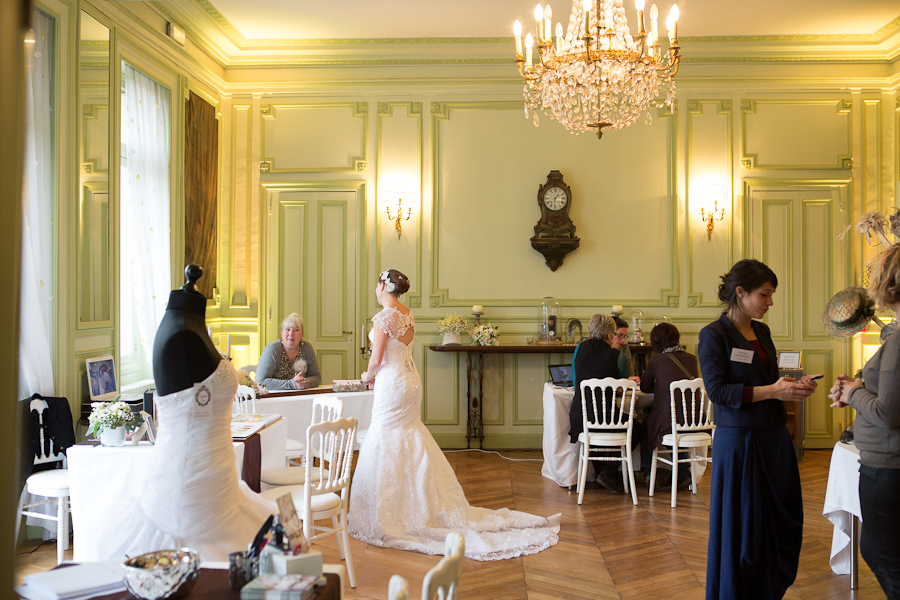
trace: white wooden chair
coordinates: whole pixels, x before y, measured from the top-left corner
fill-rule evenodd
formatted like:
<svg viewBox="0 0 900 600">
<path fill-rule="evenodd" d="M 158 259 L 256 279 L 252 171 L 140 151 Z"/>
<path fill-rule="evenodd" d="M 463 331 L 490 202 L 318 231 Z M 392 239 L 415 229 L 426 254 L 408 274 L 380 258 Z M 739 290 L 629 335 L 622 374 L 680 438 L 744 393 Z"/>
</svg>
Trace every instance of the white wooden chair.
<svg viewBox="0 0 900 600">
<path fill-rule="evenodd" d="M 352 417 L 310 425 L 307 431 L 305 474 L 305 485 L 284 486 L 265 491 L 260 496 L 273 501 L 287 493 L 290 494 L 299 515 L 303 522 L 304 534 L 311 544 L 325 536 L 334 534 L 337 541 L 340 557 L 345 561 L 351 587 L 355 588 L 356 584 L 349 542 L 347 514 L 349 505 L 349 495 L 351 479 L 351 468 L 356 430 L 358 426 L 358 420 Z M 318 465 L 314 464 L 313 448 L 323 448 Z M 318 526 L 314 522 L 331 518 L 332 527 Z"/>
<path fill-rule="evenodd" d="M 263 469 L 260 475 L 260 481 L 268 486 L 304 485 L 306 469 L 288 466 L 275 468 Z M 342 417 L 343 409 L 343 403 L 339 398 L 331 396 L 316 396 L 313 401 L 311 425 L 329 421 L 334 421 Z M 299 455 L 301 459 L 305 456 L 305 444 L 294 442 L 300 446 Z M 318 449 L 313 448 L 314 456 L 318 457 L 322 454 Z M 291 450 L 288 449 L 287 460 L 291 460 Z M 287 440 L 292 443 L 295 440 Z"/>
<path fill-rule="evenodd" d="M 256 405 L 257 395 L 255 390 L 251 387 L 239 384 L 235 397 L 232 414 L 256 414 Z"/>
<path fill-rule="evenodd" d="M 389 583 L 388 600 L 408 600 L 409 596 L 409 586 L 408 582 L 404 577 L 395 574 L 390 579 Z"/>
<path fill-rule="evenodd" d="M 62 461 L 64 468 L 41 471 L 34 473 L 27 478 L 25 488 L 20 497 L 15 530 L 17 540 L 22 516 L 26 516 L 57 522 L 57 563 L 61 564 L 64 559 L 64 551 L 69 548 L 69 521 L 70 509 L 68 472 L 66 466 L 66 457 L 64 453 L 42 455 L 45 447 L 44 430 L 41 426 L 39 436 L 40 456 L 35 456 L 34 463 L 36 465 Z M 45 400 L 33 399 L 30 404 L 30 409 L 37 412 L 42 425 L 44 410 L 49 407 Z M 56 501 L 57 509 L 56 515 L 29 510 Z M 46 498 L 45 500 L 24 504 L 25 493 Z"/>
<path fill-rule="evenodd" d="M 459 533 L 449 532 L 445 541 L 445 555 L 435 567 L 428 571 L 423 581 L 421 600 L 456 600 L 458 596 L 459 581 L 462 574 L 465 545 L 464 539 Z M 398 575 L 393 575 L 390 580 L 389 587 L 389 600 L 408 600 L 408 583 L 406 579 Z"/>
<path fill-rule="evenodd" d="M 712 459 L 705 455 L 697 455 L 696 450 L 700 448 L 711 448 L 714 429 L 712 404 L 706 394 L 702 379 L 685 380 L 674 381 L 670 384 L 671 432 L 663 437 L 662 445 L 668 449 L 655 448 L 653 452 L 650 479 L 649 496 L 653 497 L 658 462 L 662 462 L 671 466 L 672 472 L 671 507 L 676 507 L 678 468 L 679 463 L 686 463 L 690 469 L 692 481 L 691 488 L 693 494 L 697 493 L 698 483 L 695 470 L 690 467 L 694 462 L 711 462 Z M 679 402 L 679 395 L 684 420 L 684 424 L 678 423 L 676 408 Z M 678 458 L 678 451 L 687 450 L 688 458 Z"/>
<path fill-rule="evenodd" d="M 589 461 L 618 461 L 622 463 L 623 485 L 626 492 L 631 491 L 633 504 L 637 506 L 637 497 L 635 489 L 631 445 L 634 407 L 636 399 L 637 385 L 634 381 L 626 379 L 605 378 L 601 379 L 594 378 L 581 381 L 583 424 L 583 431 L 579 436 L 580 447 L 578 473 L 578 505 L 582 504 Z M 619 456 L 590 456 L 591 449 L 605 449 L 612 452 L 619 450 Z M 589 422 L 587 408 L 590 401 L 595 419 Z M 616 399 L 621 393 L 621 405 Z"/>
</svg>

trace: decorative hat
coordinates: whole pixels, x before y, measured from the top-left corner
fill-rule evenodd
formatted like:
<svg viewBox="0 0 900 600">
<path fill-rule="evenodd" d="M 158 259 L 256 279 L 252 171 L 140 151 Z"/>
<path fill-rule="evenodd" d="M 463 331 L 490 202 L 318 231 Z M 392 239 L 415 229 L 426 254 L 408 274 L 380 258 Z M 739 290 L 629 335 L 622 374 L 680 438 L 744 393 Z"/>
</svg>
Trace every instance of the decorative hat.
<svg viewBox="0 0 900 600">
<path fill-rule="evenodd" d="M 858 287 L 852 287 L 843 290 L 834 295 L 825 308 L 823 315 L 823 322 L 826 332 L 834 338 L 848 338 L 862 331 L 875 315 L 875 302 L 869 296 L 864 288 Z"/>
</svg>

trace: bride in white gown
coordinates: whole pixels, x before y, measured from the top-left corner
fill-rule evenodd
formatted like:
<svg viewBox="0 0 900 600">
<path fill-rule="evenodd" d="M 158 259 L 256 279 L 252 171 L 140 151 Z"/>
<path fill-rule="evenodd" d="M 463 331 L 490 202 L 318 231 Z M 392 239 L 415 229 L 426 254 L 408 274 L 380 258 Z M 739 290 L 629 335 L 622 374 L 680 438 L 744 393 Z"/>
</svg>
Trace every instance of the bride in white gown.
<svg viewBox="0 0 900 600">
<path fill-rule="evenodd" d="M 351 488 L 349 523 L 350 535 L 369 544 L 431 554 L 442 554 L 447 533 L 454 530 L 465 537 L 465 557 L 477 560 L 498 560 L 539 552 L 557 543 L 560 514 L 547 518 L 507 509 L 495 510 L 470 506 L 452 468 L 420 418 L 422 383 L 410 351 L 415 334 L 415 322 L 410 310 L 399 302 L 399 297 L 409 289 L 409 280 L 395 269 L 381 273 L 375 295 L 384 309 L 372 318 L 375 326 L 370 334 L 373 348 L 368 370 L 360 377 L 366 382 L 377 374 L 372 421 L 361 449 Z"/>
</svg>

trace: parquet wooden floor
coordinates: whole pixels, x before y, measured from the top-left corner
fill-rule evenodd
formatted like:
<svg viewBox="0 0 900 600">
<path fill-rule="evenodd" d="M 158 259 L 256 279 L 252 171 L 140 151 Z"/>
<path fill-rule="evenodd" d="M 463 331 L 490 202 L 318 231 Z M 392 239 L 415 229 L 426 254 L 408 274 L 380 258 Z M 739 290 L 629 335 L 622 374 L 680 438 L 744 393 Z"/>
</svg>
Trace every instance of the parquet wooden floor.
<svg viewBox="0 0 900 600">
<path fill-rule="evenodd" d="M 541 462 L 510 462 L 490 453 L 447 453 L 471 504 L 493 508 L 505 507 L 545 515 L 563 513 L 559 544 L 536 555 L 496 562 L 465 561 L 460 593 L 460 599 L 535 599 L 563 598 L 584 599 L 702 599 L 704 595 L 709 499 L 708 480 L 702 481 L 698 495 L 680 491 L 676 510 L 670 507 L 668 491 L 649 499 L 647 486 L 638 483 L 639 505 L 633 506 L 629 496 L 613 496 L 595 484 L 588 484 L 583 505 L 578 507 L 575 494 L 540 476 Z M 883 599 L 884 595 L 868 567 L 861 561 L 860 589 L 851 593 L 848 576 L 834 576 L 828 564 L 833 527 L 822 515 L 831 450 L 808 451 L 800 466 L 805 508 L 804 542 L 797 581 L 785 597 L 792 600 Z M 346 590 L 346 599 L 386 599 L 390 575 L 399 573 L 409 580 L 413 598 L 418 598 L 424 573 L 438 562 L 439 557 L 374 547 L 350 540 L 358 587 Z M 55 548 L 50 543 L 34 553 L 17 557 L 17 577 L 55 565 Z M 333 537 L 316 544 L 326 555 L 326 562 L 340 562 Z M 511 458 L 541 459 L 540 451 L 503 452 Z"/>
</svg>

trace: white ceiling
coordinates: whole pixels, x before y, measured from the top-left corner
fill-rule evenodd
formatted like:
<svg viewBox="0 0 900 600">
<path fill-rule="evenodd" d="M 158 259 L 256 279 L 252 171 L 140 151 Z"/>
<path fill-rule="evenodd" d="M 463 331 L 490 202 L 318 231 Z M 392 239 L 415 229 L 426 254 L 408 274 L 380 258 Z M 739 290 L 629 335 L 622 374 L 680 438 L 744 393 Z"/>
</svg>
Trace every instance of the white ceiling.
<svg viewBox="0 0 900 600">
<path fill-rule="evenodd" d="M 247 39 L 416 38 L 439 37 L 492 37 L 512 35 L 512 23 L 519 18 L 528 29 L 533 21 L 534 4 L 527 0 L 458 0 L 454 2 L 421 0 L 210 0 L 211 4 Z M 900 0 L 680 0 L 679 37 L 706 36 L 810 35 L 872 34 L 900 15 Z M 567 25 L 572 1 L 551 1 L 555 21 L 561 18 Z M 625 0 L 626 13 L 634 29 L 636 16 L 633 0 Z M 671 2 L 664 0 L 659 3 L 660 15 L 668 14 Z M 664 28 L 664 19 L 661 15 L 660 29 Z M 648 9 L 653 0 L 646 0 Z"/>
</svg>

